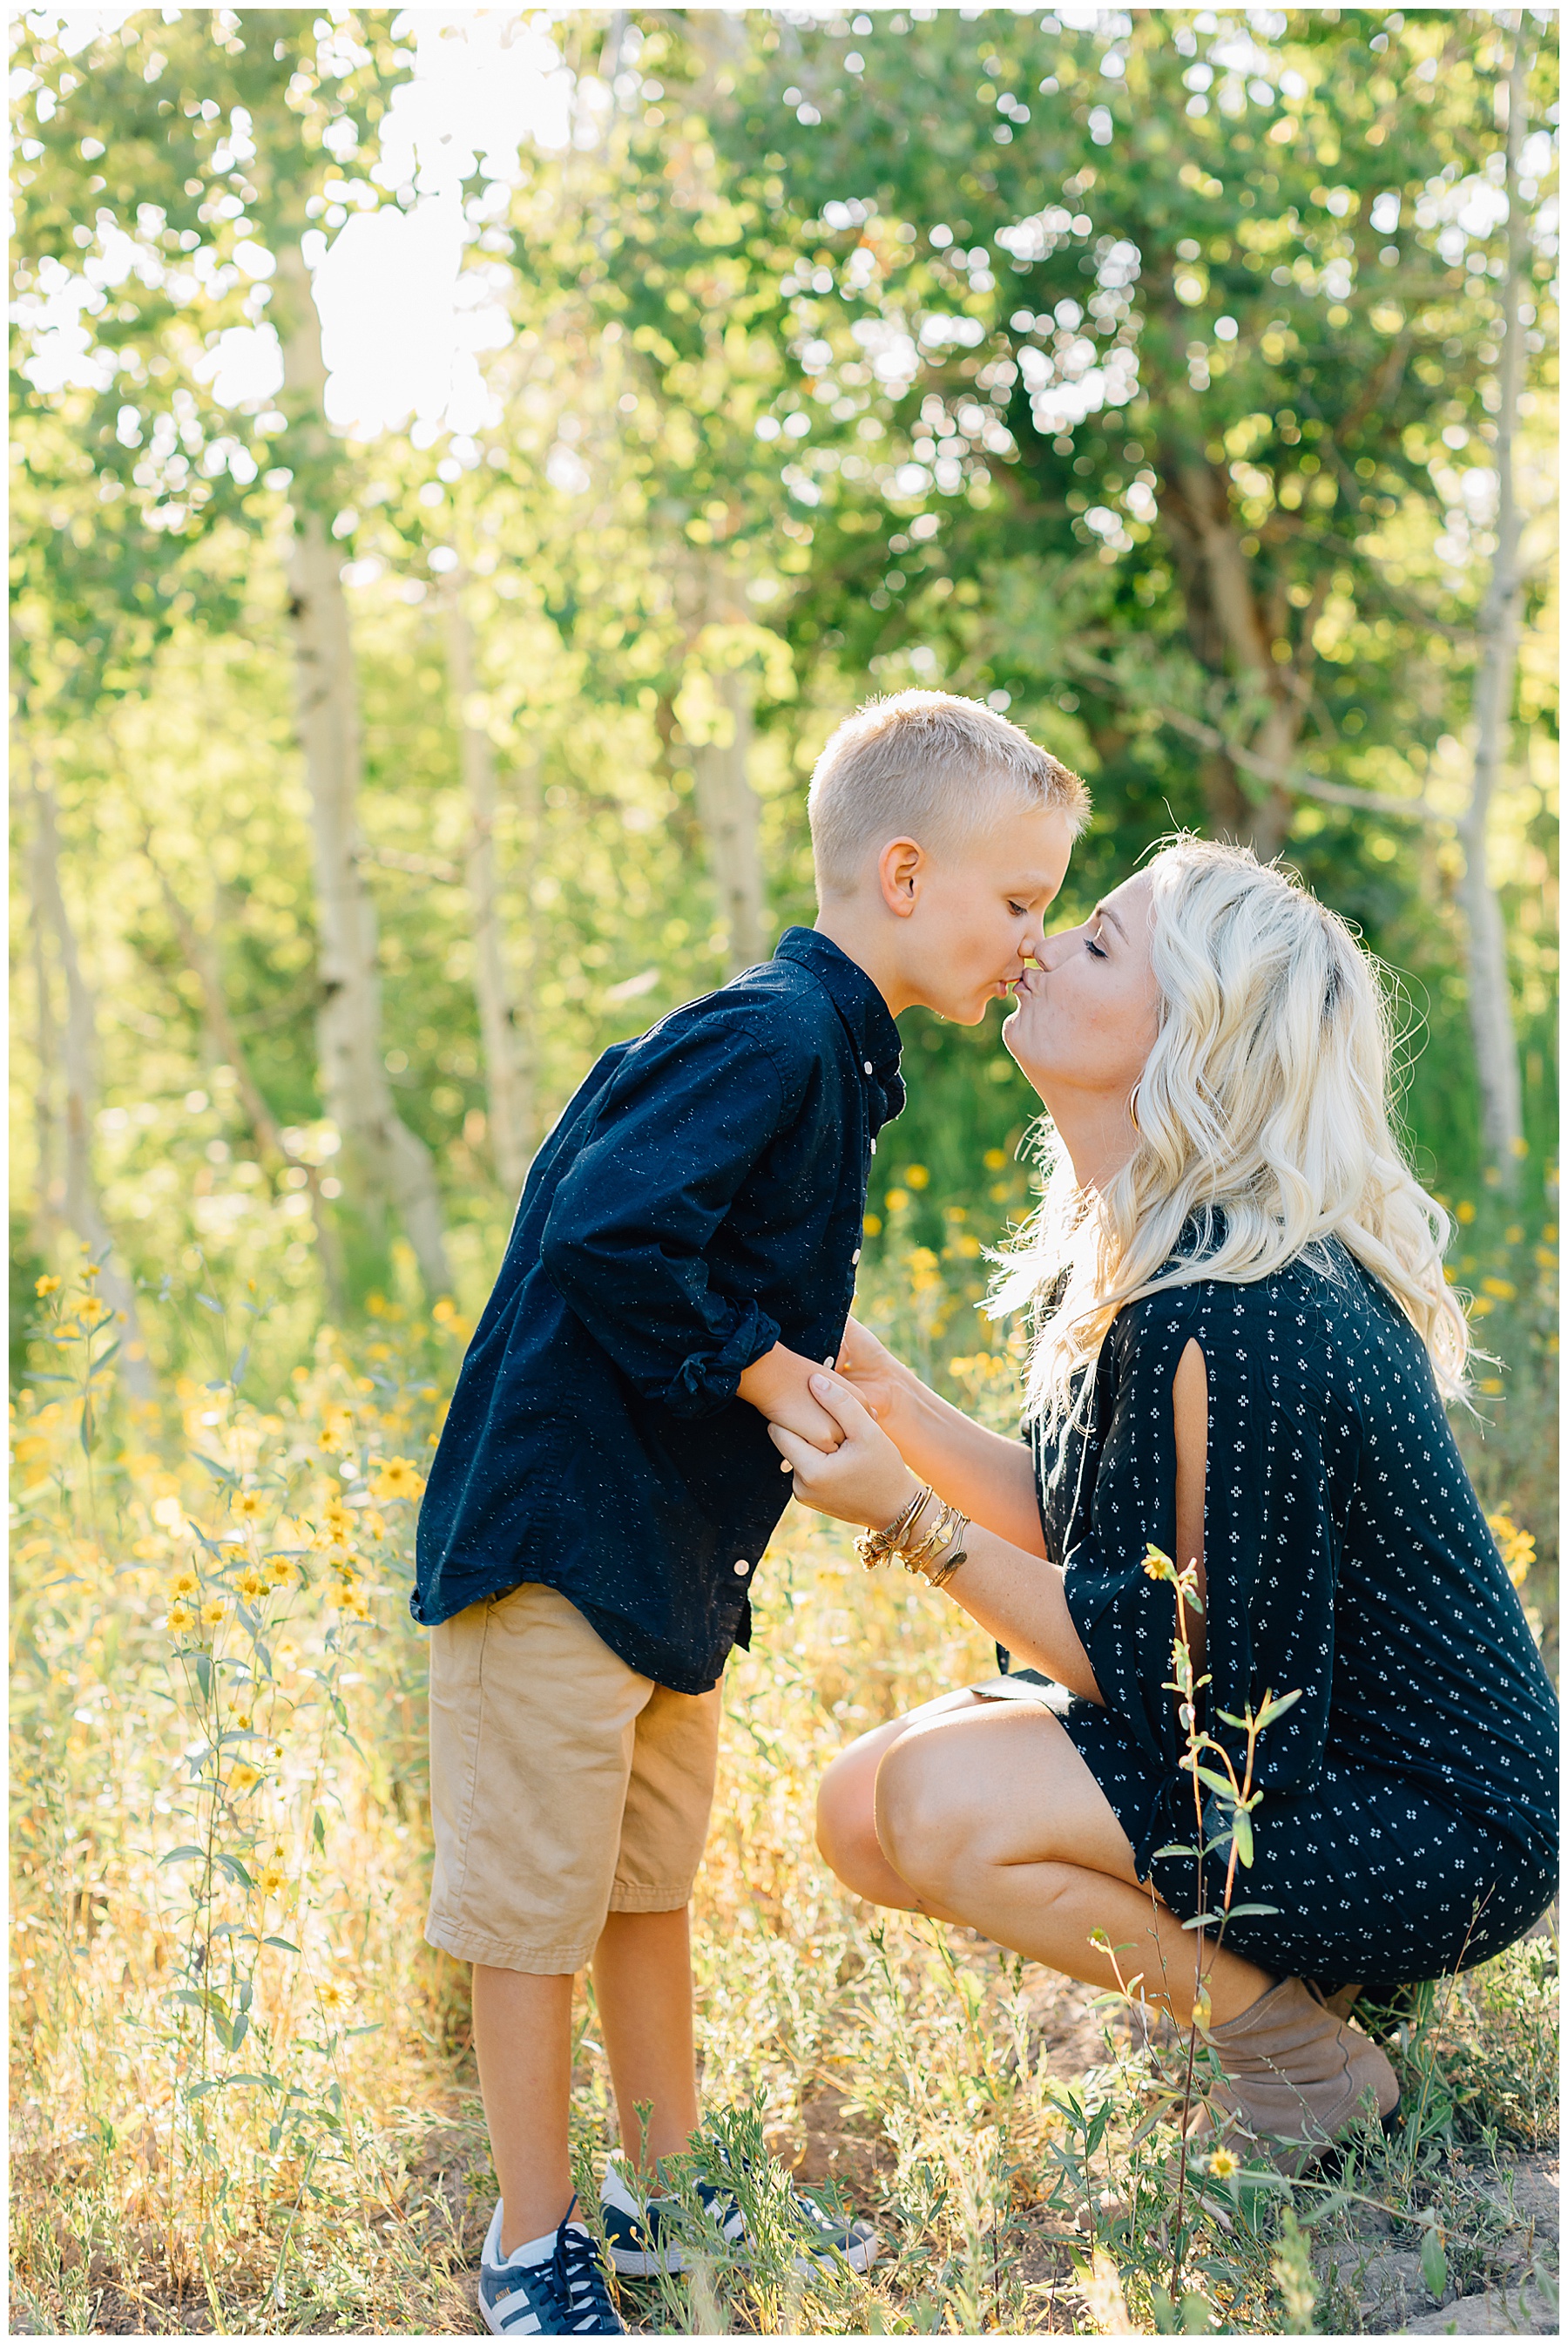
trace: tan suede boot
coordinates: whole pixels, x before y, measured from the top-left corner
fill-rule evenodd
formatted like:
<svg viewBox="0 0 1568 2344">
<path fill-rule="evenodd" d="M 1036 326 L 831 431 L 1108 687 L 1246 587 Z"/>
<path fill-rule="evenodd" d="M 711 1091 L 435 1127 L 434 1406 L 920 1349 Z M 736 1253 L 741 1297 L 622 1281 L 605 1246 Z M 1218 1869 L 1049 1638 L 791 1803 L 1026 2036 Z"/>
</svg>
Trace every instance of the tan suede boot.
<svg viewBox="0 0 1568 2344">
<path fill-rule="evenodd" d="M 1217 2117 L 1230 2116 L 1261 2142 L 1287 2145 L 1270 2153 L 1281 2171 L 1300 2172 L 1315 2160 L 1371 2099 L 1382 2118 L 1391 2115 L 1400 2099 L 1397 2079 L 1384 2054 L 1370 2038 L 1342 2022 L 1298 1977 L 1280 1981 L 1237 2017 L 1210 2030 L 1209 2038 L 1218 2054 L 1226 2082 L 1210 2095 Z M 1188 2136 L 1193 2148 L 1215 2140 L 1211 2126 L 1201 2116 Z"/>
</svg>

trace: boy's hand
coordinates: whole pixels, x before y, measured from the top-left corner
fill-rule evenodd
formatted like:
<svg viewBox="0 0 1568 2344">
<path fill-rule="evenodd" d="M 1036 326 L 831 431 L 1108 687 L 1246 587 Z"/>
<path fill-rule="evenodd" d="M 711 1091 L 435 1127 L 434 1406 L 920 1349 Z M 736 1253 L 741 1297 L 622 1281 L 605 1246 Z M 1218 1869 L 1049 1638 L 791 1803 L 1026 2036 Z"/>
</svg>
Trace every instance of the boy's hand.
<svg viewBox="0 0 1568 2344">
<path fill-rule="evenodd" d="M 819 1450 L 829 1452 L 838 1449 L 844 1436 L 839 1425 L 812 1396 L 809 1379 L 822 1373 L 820 1365 L 779 1344 L 743 1371 L 737 1388 L 739 1396 L 758 1409 L 774 1425 L 781 1425 Z"/>
<path fill-rule="evenodd" d="M 817 1444 L 809 1444 L 776 1423 L 769 1426 L 770 1436 L 794 1474 L 794 1494 L 802 1503 L 839 1519 L 879 1529 L 895 1519 L 920 1483 L 893 1444 L 843 1383 L 818 1370 L 811 1378 L 812 1389 L 833 1417 L 839 1442 L 834 1453 L 827 1453 Z"/>
</svg>

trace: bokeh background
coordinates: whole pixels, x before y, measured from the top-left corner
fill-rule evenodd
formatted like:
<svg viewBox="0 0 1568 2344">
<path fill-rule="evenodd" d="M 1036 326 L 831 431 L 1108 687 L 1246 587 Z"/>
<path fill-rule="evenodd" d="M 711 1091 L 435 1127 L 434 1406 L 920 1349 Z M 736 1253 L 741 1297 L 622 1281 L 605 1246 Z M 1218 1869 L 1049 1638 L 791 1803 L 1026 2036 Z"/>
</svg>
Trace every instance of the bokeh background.
<svg viewBox="0 0 1568 2344">
<path fill-rule="evenodd" d="M 1001 708 L 1088 778 L 1097 809 L 1060 905 L 1071 922 L 1159 836 L 1187 826 L 1285 855 L 1386 962 L 1417 1166 L 1456 1217 L 1452 1265 L 1490 1354 L 1462 1439 L 1543 1632 L 1553 1634 L 1557 917 L 1554 517 L 1558 112 L 1553 17 L 1442 9 L 325 10 L 33 9 L 15 21 L 13 1379 L 18 1437 L 18 1767 L 27 2154 L 84 2141 L 79 2187 L 44 2188 L 22 2261 L 46 2323 L 106 2297 L 283 2319 L 319 2179 L 389 2157 L 437 2183 L 387 2115 L 387 2092 L 447 2109 L 478 2203 L 461 1985 L 420 1952 L 422 1651 L 405 1617 L 412 1512 L 442 1405 L 538 1141 L 599 1050 L 745 965 L 813 910 L 804 786 L 827 733 L 870 692 L 937 684 Z M 998 1036 L 904 1018 L 911 1103 L 876 1159 L 863 1305 L 947 1390 L 1010 1420 L 1015 1355 L 974 1313 L 989 1248 L 1028 1205 L 1031 1098 Z M 849 1623 L 839 1546 L 789 1518 L 770 1662 L 742 1677 L 754 1847 L 779 1832 L 769 1925 L 799 1956 L 779 2043 L 834 2032 L 800 1982 L 832 1929 L 803 1824 L 811 1766 L 840 1733 L 984 1658 L 889 1597 Z M 334 1962 L 399 2046 L 350 2121 Z M 741 1999 L 714 2066 L 769 2085 L 799 2132 L 807 2069 L 744 2042 Z M 392 2316 L 340 2267 L 311 2315 Z M 740 1853 L 712 1894 L 719 1915 L 759 1911 Z"/>
</svg>

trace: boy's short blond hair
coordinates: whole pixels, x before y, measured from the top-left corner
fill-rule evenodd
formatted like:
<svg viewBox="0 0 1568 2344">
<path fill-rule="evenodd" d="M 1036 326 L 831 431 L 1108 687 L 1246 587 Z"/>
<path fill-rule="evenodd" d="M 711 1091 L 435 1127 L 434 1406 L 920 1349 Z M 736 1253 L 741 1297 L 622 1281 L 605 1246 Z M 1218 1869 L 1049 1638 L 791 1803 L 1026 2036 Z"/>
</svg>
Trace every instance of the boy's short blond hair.
<svg viewBox="0 0 1568 2344">
<path fill-rule="evenodd" d="M 934 691 L 912 690 L 869 702 L 834 731 L 815 766 L 809 794 L 809 814 L 819 898 L 849 894 L 861 880 L 869 850 L 905 834 L 931 850 L 955 843 L 999 814 L 1010 796 L 1037 807 L 1059 807 L 1077 836 L 1089 817 L 1090 797 L 1083 781 L 997 712 L 973 700 Z"/>
</svg>

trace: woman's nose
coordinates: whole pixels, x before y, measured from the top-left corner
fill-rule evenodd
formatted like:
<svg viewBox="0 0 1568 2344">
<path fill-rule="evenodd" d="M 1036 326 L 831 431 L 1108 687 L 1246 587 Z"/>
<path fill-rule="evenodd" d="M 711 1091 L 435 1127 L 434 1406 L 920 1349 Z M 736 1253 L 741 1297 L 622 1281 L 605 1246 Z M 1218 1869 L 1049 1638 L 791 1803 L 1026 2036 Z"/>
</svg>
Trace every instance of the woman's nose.
<svg viewBox="0 0 1568 2344">
<path fill-rule="evenodd" d="M 1062 931 L 1042 938 L 1037 957 L 1049 974 L 1062 964 L 1081 931 L 1075 929 L 1070 931 Z"/>
</svg>

